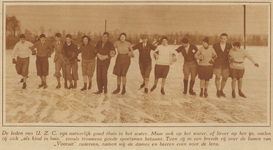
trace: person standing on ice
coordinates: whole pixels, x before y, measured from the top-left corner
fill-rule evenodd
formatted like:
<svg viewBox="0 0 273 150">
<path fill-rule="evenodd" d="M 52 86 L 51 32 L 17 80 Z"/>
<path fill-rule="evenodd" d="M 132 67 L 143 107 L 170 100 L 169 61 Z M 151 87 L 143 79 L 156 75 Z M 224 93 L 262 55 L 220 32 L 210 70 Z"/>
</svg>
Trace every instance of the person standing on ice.
<svg viewBox="0 0 273 150">
<path fill-rule="evenodd" d="M 97 56 L 97 67 L 96 74 L 98 90 L 95 94 L 101 94 L 103 91 L 104 89 L 104 93 L 107 94 L 107 86 L 108 82 L 107 80 L 108 70 L 110 63 L 111 56 L 112 57 L 114 57 L 116 53 L 113 45 L 109 40 L 109 34 L 108 32 L 104 32 L 102 36 L 102 40 L 97 42 L 96 46 Z"/>
<path fill-rule="evenodd" d="M 198 73 L 198 63 L 194 56 L 198 50 L 198 49 L 195 45 L 189 44 L 189 40 L 187 38 L 183 38 L 185 39 L 182 39 L 182 46 L 178 47 L 176 50 L 178 53 L 181 52 L 183 57 L 184 57 L 184 63 L 183 68 L 184 78 L 183 83 L 184 81 L 184 89 L 183 94 L 187 94 L 188 85 L 188 81 L 190 75 L 191 77 L 189 89 L 189 94 L 192 95 L 196 95 L 196 94 L 193 90 L 194 82 L 195 84 L 195 79 Z"/>
<path fill-rule="evenodd" d="M 40 37 L 40 41 L 36 42 L 31 48 L 33 51 L 36 47 L 37 49 L 36 61 L 37 75 L 40 76 L 41 82 L 40 86 L 39 84 L 38 87 L 38 88 L 42 88 L 42 86 L 45 90 L 47 88 L 46 79 L 49 73 L 49 64 L 48 59 L 54 51 L 52 45 L 47 42 L 46 43 L 46 38 L 45 34 L 41 34 Z"/>
<path fill-rule="evenodd" d="M 82 44 L 81 44 L 79 49 L 79 53 L 83 53 L 81 54 L 82 58 L 82 65 L 81 63 L 82 68 L 82 72 L 84 84 L 84 87 L 80 90 L 84 91 L 87 90 L 87 78 L 89 82 L 88 89 L 89 90 L 90 90 L 92 86 L 92 79 L 95 69 L 96 62 L 95 59 L 97 53 L 94 46 L 90 43 L 91 41 L 91 39 L 87 36 L 86 35 L 82 37 Z"/>
<path fill-rule="evenodd" d="M 78 53 L 78 49 L 77 45 L 75 45 L 72 41 L 72 36 L 69 34 L 67 34 L 66 37 L 66 41 L 63 47 L 63 52 L 62 52 L 64 56 L 66 72 L 66 77 L 70 84 L 68 88 L 69 89 L 73 89 L 77 88 L 78 72 L 78 57 L 77 59 Z M 74 81 L 74 85 L 72 81 L 72 79 Z"/>
<path fill-rule="evenodd" d="M 150 73 L 152 69 L 152 61 L 150 55 L 151 50 L 155 50 L 156 48 L 157 47 L 149 43 L 148 42 L 148 36 L 145 34 L 141 36 L 143 42 L 141 43 L 139 43 L 133 46 L 133 50 L 139 50 L 139 66 L 141 74 L 143 79 L 143 83 L 140 85 L 140 89 L 143 89 L 141 88 L 145 87 L 144 90 L 145 93 L 148 93 L 148 89 L 149 79 Z"/>
<path fill-rule="evenodd" d="M 58 84 L 56 87 L 56 89 L 62 88 L 61 87 L 60 79 L 62 75 L 64 79 L 65 80 L 64 85 L 65 88 L 67 88 L 67 81 L 66 77 L 65 62 L 64 57 L 62 53 L 64 43 L 65 42 L 61 40 L 61 35 L 60 33 L 56 33 L 55 36 L 55 40 L 57 40 L 53 42 L 52 45 L 55 51 L 54 61 L 55 65 L 55 71 L 54 76 L 56 77 Z M 62 69 L 62 74 L 60 72 Z"/>
<path fill-rule="evenodd" d="M 230 73 L 229 70 L 229 61 L 228 59 L 229 51 L 232 47 L 233 46 L 229 43 L 227 43 L 228 37 L 229 36 L 225 33 L 222 33 L 220 36 L 220 41 L 219 43 L 215 43 L 213 46 L 214 49 L 217 54 L 217 58 L 214 63 L 214 67 L 213 71 L 216 76 L 215 79 L 215 83 L 217 91 L 218 92 L 216 94 L 219 99 L 222 95 L 222 97 L 226 97 L 225 93 L 223 91 Z M 220 81 L 221 79 L 222 76 L 222 81 Z"/>
<path fill-rule="evenodd" d="M 26 89 L 27 86 L 26 81 L 28 76 L 29 70 L 29 66 L 30 56 L 32 52 L 30 48 L 31 47 L 34 45 L 31 42 L 27 41 L 26 40 L 26 36 L 23 34 L 21 34 L 19 38 L 20 38 L 20 41 L 15 45 L 13 50 L 12 52 L 13 64 L 15 64 L 15 66 L 16 70 L 19 75 L 23 76 L 23 77 L 20 82 L 24 82 L 23 83 L 22 89 Z M 17 59 L 16 57 L 17 55 Z M 35 54 L 35 51 L 34 52 Z"/>
<path fill-rule="evenodd" d="M 203 41 L 203 46 L 196 52 L 195 57 L 198 61 L 199 60 L 198 72 L 198 76 L 200 79 L 200 86 L 201 90 L 200 93 L 200 97 L 202 97 L 204 95 L 205 98 L 208 97 L 207 88 L 208 90 L 209 81 L 213 76 L 213 63 L 214 61 L 217 57 L 217 55 L 215 51 L 212 47 L 209 47 L 209 40 L 206 36 L 202 41 Z M 203 91 L 204 87 L 206 89 Z"/>
<path fill-rule="evenodd" d="M 239 96 L 246 98 L 246 97 L 242 91 L 242 84 L 243 76 L 245 72 L 244 63 L 245 58 L 247 58 L 257 67 L 259 67 L 259 64 L 255 62 L 254 58 L 248 54 L 248 52 L 240 47 L 242 45 L 238 42 L 234 42 L 233 44 L 233 48 L 229 51 L 230 71 L 230 76 L 232 79 L 232 97 L 235 98 L 236 96 L 235 91 L 236 85 L 236 81 L 238 81 L 238 92 Z"/>
<path fill-rule="evenodd" d="M 172 50 L 168 45 L 168 38 L 165 36 L 164 35 L 161 39 L 162 42 L 161 45 L 158 46 L 155 51 L 154 56 L 156 60 L 155 69 L 155 78 L 153 87 L 150 90 L 151 92 L 154 91 L 157 86 L 158 80 L 160 78 L 162 78 L 161 89 L 161 94 L 165 94 L 164 88 L 166 80 L 166 78 L 168 74 L 170 67 L 170 65 L 174 63 L 176 60 L 176 56 L 172 51 Z"/>
<path fill-rule="evenodd" d="M 131 62 L 131 58 L 134 57 L 133 52 L 132 46 L 129 42 L 125 41 L 126 39 L 126 35 L 125 33 L 121 33 L 118 41 L 114 43 L 114 46 L 117 50 L 118 54 L 116 60 L 116 61 L 113 72 L 114 75 L 117 75 L 117 89 L 113 91 L 113 94 L 118 94 L 120 91 L 121 81 L 122 83 L 122 95 L 126 93 L 126 75 L 129 68 Z"/>
</svg>

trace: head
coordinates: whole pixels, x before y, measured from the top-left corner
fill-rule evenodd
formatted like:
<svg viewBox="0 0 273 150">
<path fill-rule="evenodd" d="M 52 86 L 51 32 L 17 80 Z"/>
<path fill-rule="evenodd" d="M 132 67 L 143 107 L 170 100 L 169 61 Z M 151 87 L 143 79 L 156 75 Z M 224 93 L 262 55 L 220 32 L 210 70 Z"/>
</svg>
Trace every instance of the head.
<svg viewBox="0 0 273 150">
<path fill-rule="evenodd" d="M 141 38 L 143 42 L 143 43 L 147 43 L 148 39 L 148 36 L 145 34 L 144 33 L 141 37 Z"/>
<path fill-rule="evenodd" d="M 119 40 L 122 42 L 124 42 L 126 39 L 126 34 L 125 33 L 121 33 L 119 36 Z"/>
<path fill-rule="evenodd" d="M 91 41 L 91 40 L 88 36 L 84 35 L 82 38 L 82 40 L 81 40 L 84 45 L 86 45 L 90 43 Z"/>
<path fill-rule="evenodd" d="M 189 43 L 189 40 L 187 38 L 183 38 L 185 39 L 182 39 L 182 45 L 183 47 L 187 47 Z"/>
<path fill-rule="evenodd" d="M 222 33 L 220 36 L 220 42 L 224 44 L 225 43 L 226 43 L 228 39 L 228 35 L 226 33 Z"/>
<path fill-rule="evenodd" d="M 24 44 L 26 40 L 26 36 L 23 34 L 21 34 L 19 38 L 21 43 Z"/>
<path fill-rule="evenodd" d="M 56 33 L 55 35 L 55 39 L 56 41 L 60 41 L 61 39 L 61 34 L 60 33 Z"/>
<path fill-rule="evenodd" d="M 41 34 L 40 36 L 40 40 L 43 44 L 45 42 L 46 38 L 45 34 Z"/>
<path fill-rule="evenodd" d="M 163 47 L 164 46 L 168 45 L 168 38 L 165 36 L 164 35 L 161 39 Z"/>
<path fill-rule="evenodd" d="M 203 44 L 203 47 L 208 48 L 209 46 L 209 41 L 208 37 L 206 37 L 202 40 Z"/>
<path fill-rule="evenodd" d="M 66 37 L 66 42 L 67 44 L 71 43 L 72 39 L 72 36 L 69 34 L 67 34 Z"/>
<path fill-rule="evenodd" d="M 240 42 L 235 42 L 234 41 L 233 46 L 235 49 L 235 50 L 239 50 L 241 45 Z"/>
<path fill-rule="evenodd" d="M 109 33 L 108 32 L 104 32 L 102 36 L 102 41 L 105 42 L 109 40 Z"/>
</svg>

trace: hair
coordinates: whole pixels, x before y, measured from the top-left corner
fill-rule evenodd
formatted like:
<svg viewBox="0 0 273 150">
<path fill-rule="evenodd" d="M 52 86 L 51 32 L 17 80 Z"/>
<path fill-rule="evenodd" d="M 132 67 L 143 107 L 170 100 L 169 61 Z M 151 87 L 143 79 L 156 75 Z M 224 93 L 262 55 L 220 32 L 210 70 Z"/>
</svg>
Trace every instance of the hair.
<svg viewBox="0 0 273 150">
<path fill-rule="evenodd" d="M 126 34 L 127 33 L 121 33 L 119 36 L 118 40 L 120 40 L 120 38 L 123 34 L 126 38 L 127 37 Z"/>
<path fill-rule="evenodd" d="M 141 39 L 143 39 L 147 38 L 148 40 L 148 35 L 146 34 L 142 34 L 141 37 Z"/>
<path fill-rule="evenodd" d="M 67 34 L 66 37 L 67 38 L 73 39 L 72 38 L 71 34 Z"/>
<path fill-rule="evenodd" d="M 19 38 L 22 39 L 20 38 L 25 38 L 27 37 L 23 34 L 21 34 Z"/>
<path fill-rule="evenodd" d="M 41 38 L 45 37 L 44 38 L 46 37 L 45 34 L 41 34 L 40 37 Z"/>
<path fill-rule="evenodd" d="M 220 36 L 224 36 L 228 37 L 228 34 L 227 33 L 223 33 L 219 36 L 222 37 Z"/>
<path fill-rule="evenodd" d="M 86 35 L 84 35 L 81 40 L 82 43 L 83 41 L 83 39 L 86 38 L 88 39 L 88 43 L 92 42 L 91 41 L 91 38 Z"/>
<path fill-rule="evenodd" d="M 107 35 L 109 38 L 109 33 L 108 32 L 104 32 L 103 35 Z"/>
<path fill-rule="evenodd" d="M 186 43 L 184 44 L 189 43 L 189 40 L 187 38 L 183 38 L 182 41 L 182 43 Z"/>
<path fill-rule="evenodd" d="M 162 42 L 164 38 L 165 39 L 168 41 L 168 40 L 167 36 L 162 36 L 163 37 L 159 40 Z"/>
<path fill-rule="evenodd" d="M 59 38 L 61 37 L 61 34 L 60 33 L 56 33 L 55 36 Z"/>
<path fill-rule="evenodd" d="M 235 46 L 240 48 L 241 44 L 240 42 L 234 42 L 233 44 L 234 48 Z"/>
</svg>

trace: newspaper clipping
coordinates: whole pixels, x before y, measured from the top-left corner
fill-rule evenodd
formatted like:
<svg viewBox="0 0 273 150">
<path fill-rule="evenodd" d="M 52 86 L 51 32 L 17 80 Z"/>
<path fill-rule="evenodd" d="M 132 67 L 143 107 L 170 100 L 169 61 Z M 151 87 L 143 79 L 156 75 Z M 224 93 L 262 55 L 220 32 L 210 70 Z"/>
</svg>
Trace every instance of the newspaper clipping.
<svg viewBox="0 0 273 150">
<path fill-rule="evenodd" d="M 3 1 L 1 7 L 1 44 L 2 48 L 1 59 L 1 101 L 0 150 L 58 149 L 62 150 L 79 149 L 159 149 L 252 150 L 271 150 L 273 146 L 271 101 L 272 95 L 271 37 L 272 15 L 271 1 L 198 1 L 34 1 Z"/>
</svg>

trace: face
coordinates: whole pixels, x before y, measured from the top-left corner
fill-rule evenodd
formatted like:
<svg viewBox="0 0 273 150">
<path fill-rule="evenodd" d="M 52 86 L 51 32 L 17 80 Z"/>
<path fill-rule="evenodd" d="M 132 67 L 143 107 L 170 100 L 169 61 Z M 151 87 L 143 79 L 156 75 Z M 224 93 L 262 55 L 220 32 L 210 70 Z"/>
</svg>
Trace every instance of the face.
<svg viewBox="0 0 273 150">
<path fill-rule="evenodd" d="M 71 43 L 71 38 L 67 37 L 66 39 L 66 43 L 69 43 L 67 44 Z"/>
<path fill-rule="evenodd" d="M 105 34 L 103 35 L 102 36 L 102 40 L 103 42 L 108 41 L 109 37 Z"/>
<path fill-rule="evenodd" d="M 86 46 L 88 43 L 88 38 L 84 38 L 83 41 L 83 42 Z"/>
<path fill-rule="evenodd" d="M 203 46 L 207 48 L 208 46 L 209 48 L 209 46 L 207 42 L 203 42 Z"/>
<path fill-rule="evenodd" d="M 44 37 L 40 38 L 41 42 L 44 43 L 46 39 L 47 38 Z"/>
<path fill-rule="evenodd" d="M 237 52 L 240 48 L 241 47 L 235 46 L 234 47 Z"/>
<path fill-rule="evenodd" d="M 182 43 L 182 45 L 185 49 L 188 45 L 188 43 Z"/>
<path fill-rule="evenodd" d="M 61 37 L 59 37 L 55 36 L 55 40 L 58 41 L 62 40 L 61 39 Z"/>
<path fill-rule="evenodd" d="M 26 39 L 24 38 L 20 38 L 20 42 L 23 44 L 24 44 Z"/>
<path fill-rule="evenodd" d="M 228 38 L 227 36 L 221 36 L 220 39 L 221 43 L 226 43 Z"/>
<path fill-rule="evenodd" d="M 168 46 L 168 40 L 167 39 L 163 39 L 162 41 L 162 45 L 166 46 L 167 44 Z"/>
<path fill-rule="evenodd" d="M 142 39 L 144 43 L 147 43 L 148 39 L 147 37 L 146 37 Z"/>
<path fill-rule="evenodd" d="M 126 38 L 126 36 L 125 35 L 121 35 L 120 37 L 120 41 L 124 42 Z"/>
</svg>

